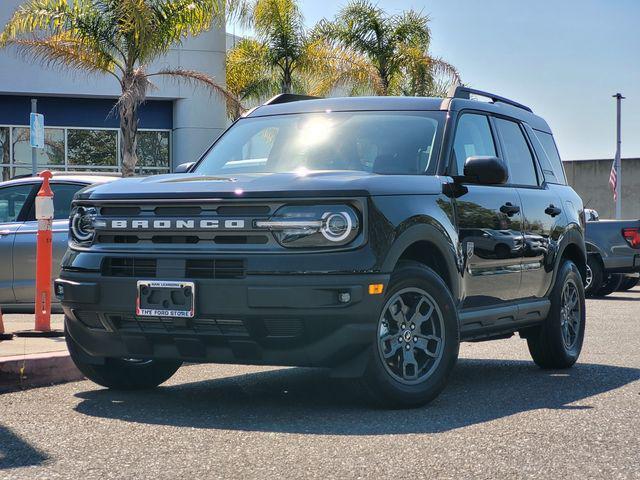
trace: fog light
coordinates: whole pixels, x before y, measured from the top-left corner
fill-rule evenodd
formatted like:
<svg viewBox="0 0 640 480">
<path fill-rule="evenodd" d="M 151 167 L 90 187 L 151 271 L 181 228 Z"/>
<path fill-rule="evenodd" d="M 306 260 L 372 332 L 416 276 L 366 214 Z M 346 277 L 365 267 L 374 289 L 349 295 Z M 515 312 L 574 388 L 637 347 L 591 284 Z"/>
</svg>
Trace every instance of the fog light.
<svg viewBox="0 0 640 480">
<path fill-rule="evenodd" d="M 370 295 L 377 295 L 382 294 L 384 289 L 384 285 L 382 284 L 370 284 L 368 290 Z"/>
<path fill-rule="evenodd" d="M 61 284 L 55 284 L 54 287 L 54 294 L 59 298 L 63 298 L 64 296 L 64 286 Z"/>
<path fill-rule="evenodd" d="M 351 296 L 349 292 L 341 292 L 343 293 L 339 293 L 338 298 L 339 302 L 342 303 L 346 303 L 350 302 L 351 298 Z"/>
</svg>

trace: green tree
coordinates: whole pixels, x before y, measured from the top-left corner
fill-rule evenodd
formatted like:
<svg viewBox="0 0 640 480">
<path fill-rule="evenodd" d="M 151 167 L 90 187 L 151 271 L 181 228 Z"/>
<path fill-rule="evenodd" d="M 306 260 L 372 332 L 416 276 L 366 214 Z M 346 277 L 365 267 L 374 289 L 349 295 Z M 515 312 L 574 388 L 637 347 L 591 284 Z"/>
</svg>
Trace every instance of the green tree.
<svg viewBox="0 0 640 480">
<path fill-rule="evenodd" d="M 227 55 L 227 83 L 229 90 L 241 100 L 261 100 L 279 93 L 301 93 L 319 95 L 325 94 L 337 84 L 351 82 L 359 83 L 366 82 L 372 73 L 368 64 L 355 58 L 350 58 L 346 51 L 338 45 L 331 45 L 322 38 L 312 36 L 304 25 L 304 19 L 296 0 L 254 0 L 245 5 L 243 18 L 246 25 L 252 27 L 257 38 L 241 40 Z M 236 116 L 240 112 L 231 112 Z"/>
<path fill-rule="evenodd" d="M 15 46 L 26 59 L 39 61 L 45 65 L 71 70 L 112 75 L 121 86 L 121 95 L 115 107 L 120 115 L 121 151 L 124 176 L 133 175 L 137 161 L 136 150 L 139 106 L 146 100 L 148 90 L 153 87 L 151 79 L 156 76 L 163 76 L 205 87 L 226 100 L 235 109 L 235 97 L 213 78 L 201 72 L 172 67 L 149 73 L 147 66 L 189 35 L 194 36 L 210 28 L 213 20 L 224 22 L 226 13 L 238 8 L 239 2 L 232 0 L 31 0 L 18 8 L 0 35 L 0 47 Z"/>
<path fill-rule="evenodd" d="M 379 7 L 367 0 L 354 0 L 341 10 L 333 21 L 322 20 L 316 28 L 315 35 L 328 41 L 335 45 L 339 45 L 366 59 L 377 78 L 370 84 L 374 93 L 382 95 L 442 96 L 451 85 L 460 83 L 460 77 L 455 67 L 441 59 L 430 55 L 429 50 L 431 37 L 428 16 L 410 9 L 398 15 L 389 15 Z"/>
</svg>

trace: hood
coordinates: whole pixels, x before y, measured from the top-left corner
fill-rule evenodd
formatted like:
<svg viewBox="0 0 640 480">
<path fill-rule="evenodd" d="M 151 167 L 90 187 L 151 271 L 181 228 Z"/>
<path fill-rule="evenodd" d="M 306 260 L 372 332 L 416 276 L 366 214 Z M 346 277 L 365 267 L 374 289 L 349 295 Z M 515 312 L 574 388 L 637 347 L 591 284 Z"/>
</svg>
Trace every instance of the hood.
<svg viewBox="0 0 640 480">
<path fill-rule="evenodd" d="M 380 175 L 363 172 L 339 171 L 322 171 L 302 174 L 290 173 L 272 173 L 223 176 L 211 176 L 191 174 L 172 174 L 138 178 L 128 178 L 102 185 L 94 185 L 79 193 L 78 198 L 84 200 L 178 198 L 209 198 L 213 196 L 221 198 L 268 198 L 356 196 L 418 194 L 442 194 L 442 185 L 445 181 L 445 177 L 417 175 Z"/>
</svg>

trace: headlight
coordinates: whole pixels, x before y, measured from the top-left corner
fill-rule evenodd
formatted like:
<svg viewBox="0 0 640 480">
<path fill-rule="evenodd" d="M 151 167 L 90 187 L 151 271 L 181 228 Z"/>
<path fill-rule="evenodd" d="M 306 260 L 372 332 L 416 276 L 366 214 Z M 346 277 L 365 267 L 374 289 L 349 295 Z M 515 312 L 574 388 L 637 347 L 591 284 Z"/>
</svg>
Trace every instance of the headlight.
<svg viewBox="0 0 640 480">
<path fill-rule="evenodd" d="M 293 248 L 304 248 L 331 247 L 347 245 L 357 237 L 360 223 L 356 211 L 348 205 L 315 205 L 311 206 L 286 206 L 281 208 L 268 220 L 255 222 L 256 228 L 266 228 L 272 231 L 278 242 L 283 246 Z"/>
<path fill-rule="evenodd" d="M 72 240 L 77 243 L 87 243 L 92 241 L 95 233 L 95 221 L 97 214 L 96 208 L 80 206 L 73 209 L 70 218 L 70 231 Z"/>
</svg>

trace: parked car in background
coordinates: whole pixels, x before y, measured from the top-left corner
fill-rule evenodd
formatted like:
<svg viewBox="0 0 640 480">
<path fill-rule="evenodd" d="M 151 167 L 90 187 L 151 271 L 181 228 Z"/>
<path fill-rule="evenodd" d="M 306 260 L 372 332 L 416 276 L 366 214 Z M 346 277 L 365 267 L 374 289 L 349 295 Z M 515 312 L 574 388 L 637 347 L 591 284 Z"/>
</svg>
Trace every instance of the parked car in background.
<svg viewBox="0 0 640 480">
<path fill-rule="evenodd" d="M 0 256 L 2 263 L 0 270 L 0 304 L 4 312 L 33 312 L 35 287 L 37 221 L 35 219 L 35 198 L 43 180 L 39 177 L 28 176 L 0 183 Z M 89 173 L 77 175 L 67 173 L 55 174 L 51 181 L 51 187 L 54 194 L 53 255 L 52 279 L 58 276 L 62 258 L 67 249 L 68 239 L 68 227 L 71 203 L 75 193 L 89 185 L 109 182 L 119 177 Z M 58 302 L 54 297 L 52 302 Z"/>
<path fill-rule="evenodd" d="M 590 209 L 585 210 L 586 224 L 586 243 L 588 256 L 587 263 L 587 277 L 585 287 L 586 296 L 605 296 L 617 290 L 627 290 L 634 287 L 640 279 L 638 275 L 640 271 L 640 220 L 600 220 L 597 211 Z"/>
</svg>

